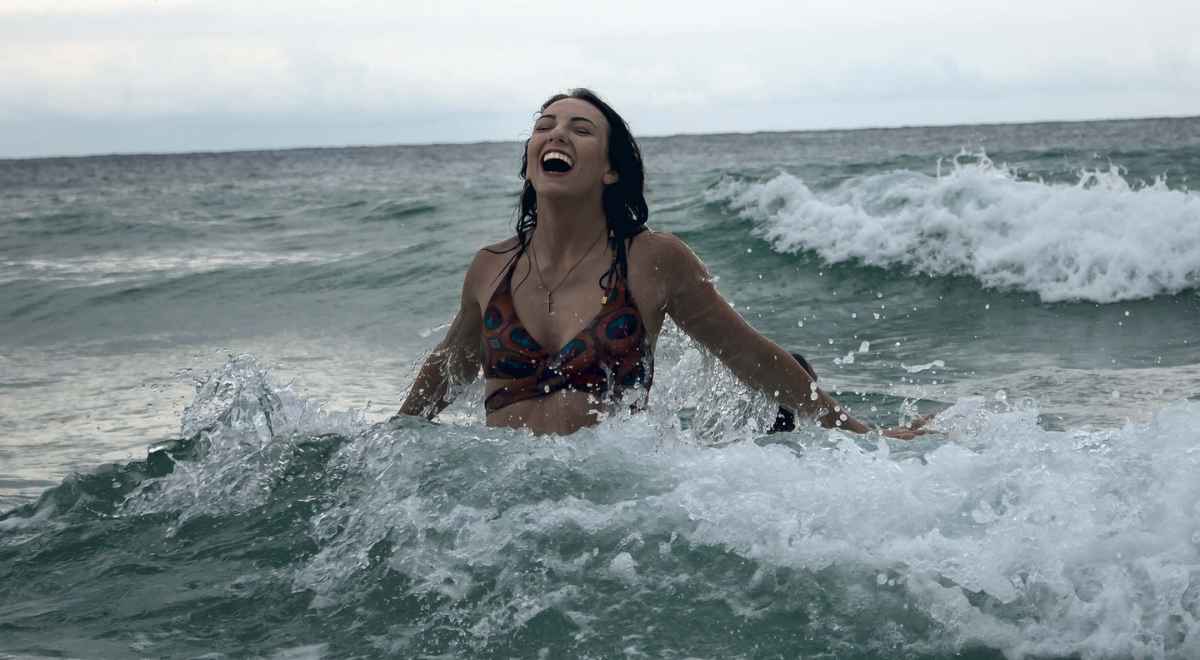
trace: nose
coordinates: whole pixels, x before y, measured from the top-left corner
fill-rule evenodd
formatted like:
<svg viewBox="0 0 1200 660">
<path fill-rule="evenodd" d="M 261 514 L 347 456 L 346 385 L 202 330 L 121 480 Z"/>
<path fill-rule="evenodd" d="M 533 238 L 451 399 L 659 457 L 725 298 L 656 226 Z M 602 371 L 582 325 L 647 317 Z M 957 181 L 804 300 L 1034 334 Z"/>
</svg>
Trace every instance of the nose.
<svg viewBox="0 0 1200 660">
<path fill-rule="evenodd" d="M 561 142 L 566 142 L 566 137 L 568 134 L 567 126 L 563 123 L 559 123 L 552 128 L 549 134 L 549 140 L 557 140 Z"/>
</svg>

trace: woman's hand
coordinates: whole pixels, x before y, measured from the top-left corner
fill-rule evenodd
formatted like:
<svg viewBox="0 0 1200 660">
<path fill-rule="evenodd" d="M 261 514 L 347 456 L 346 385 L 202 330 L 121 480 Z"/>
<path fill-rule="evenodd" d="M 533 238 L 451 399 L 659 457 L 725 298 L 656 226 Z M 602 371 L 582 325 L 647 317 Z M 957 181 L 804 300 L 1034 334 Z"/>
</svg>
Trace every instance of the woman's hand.
<svg viewBox="0 0 1200 660">
<path fill-rule="evenodd" d="M 934 413 L 916 418 L 908 424 L 881 430 L 881 434 L 887 437 L 902 440 L 910 440 L 916 437 L 930 432 L 930 429 L 923 428 L 933 419 Z"/>
</svg>

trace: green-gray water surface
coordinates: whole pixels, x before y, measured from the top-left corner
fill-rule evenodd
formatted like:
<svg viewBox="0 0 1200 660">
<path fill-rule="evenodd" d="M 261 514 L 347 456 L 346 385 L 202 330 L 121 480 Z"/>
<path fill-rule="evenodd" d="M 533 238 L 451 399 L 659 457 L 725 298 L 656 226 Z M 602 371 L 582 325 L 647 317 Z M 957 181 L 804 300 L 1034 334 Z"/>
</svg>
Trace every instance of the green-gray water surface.
<svg viewBox="0 0 1200 660">
<path fill-rule="evenodd" d="M 1195 657 L 1200 655 L 1200 358 L 1200 200 L 1187 186 L 1200 172 L 1200 119 L 646 138 L 651 226 L 684 237 L 717 276 L 720 290 L 758 330 L 811 359 L 825 385 L 872 422 L 889 423 L 917 411 L 940 410 L 938 432 L 907 444 L 813 430 L 765 436 L 773 411 L 673 328 L 660 341 L 648 414 L 615 418 L 569 437 L 549 439 L 484 427 L 478 387 L 465 393 L 437 424 L 384 424 L 452 315 L 464 268 L 476 248 L 511 233 L 519 143 L 0 161 L 0 655 L 56 657 L 979 657 Z"/>
</svg>

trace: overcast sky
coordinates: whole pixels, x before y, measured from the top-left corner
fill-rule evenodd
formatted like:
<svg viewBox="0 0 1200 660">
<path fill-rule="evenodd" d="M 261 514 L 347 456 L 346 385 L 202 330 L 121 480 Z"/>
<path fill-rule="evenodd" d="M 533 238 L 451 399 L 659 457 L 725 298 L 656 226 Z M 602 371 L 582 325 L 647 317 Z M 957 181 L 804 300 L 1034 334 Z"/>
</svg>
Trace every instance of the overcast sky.
<svg viewBox="0 0 1200 660">
<path fill-rule="evenodd" d="M 912 0 L 837 2 L 726 0 L 720 3 L 593 0 L 519 2 L 234 0 L 0 0 L 0 157 L 340 145 L 517 140 L 527 135 L 534 111 L 545 96 L 571 86 L 588 85 L 610 99 L 639 135 L 1200 114 L 1200 4 L 1193 0 L 986 1 Z"/>
</svg>

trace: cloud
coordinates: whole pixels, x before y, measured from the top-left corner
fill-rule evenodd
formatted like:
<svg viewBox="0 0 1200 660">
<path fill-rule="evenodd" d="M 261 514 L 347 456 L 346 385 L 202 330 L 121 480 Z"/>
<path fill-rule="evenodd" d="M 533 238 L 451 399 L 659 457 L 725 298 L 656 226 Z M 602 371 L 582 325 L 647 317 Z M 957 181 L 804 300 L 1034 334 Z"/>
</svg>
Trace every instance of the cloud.
<svg viewBox="0 0 1200 660">
<path fill-rule="evenodd" d="M 1138 8 L 1095 2 L 945 4 L 940 2 L 793 3 L 748 0 L 708 11 L 691 2 L 640 3 L 616 0 L 596 9 L 567 3 L 507 2 L 501 14 L 492 3 L 418 2 L 301 3 L 260 0 L 252 3 L 110 0 L 47 3 L 9 0 L 0 7 L 0 146 L 14 130 L 89 125 L 166 125 L 185 119 L 199 124 L 259 126 L 262 146 L 275 144 L 271 123 L 325 127 L 320 139 L 338 141 L 339 131 L 380 141 L 453 141 L 520 138 L 540 100 L 565 86 L 585 84 L 601 90 L 643 130 L 662 132 L 821 127 L 854 124 L 930 123 L 1194 113 L 1200 111 L 1200 50 L 1194 39 L 1200 12 L 1188 2 L 1162 2 Z M 456 117 L 488 118 L 466 127 Z"/>
</svg>

